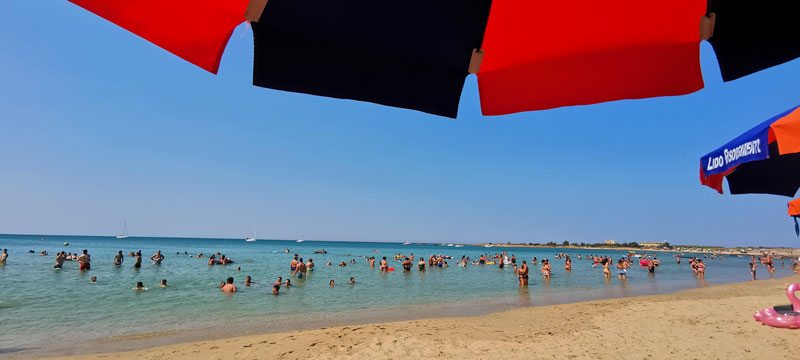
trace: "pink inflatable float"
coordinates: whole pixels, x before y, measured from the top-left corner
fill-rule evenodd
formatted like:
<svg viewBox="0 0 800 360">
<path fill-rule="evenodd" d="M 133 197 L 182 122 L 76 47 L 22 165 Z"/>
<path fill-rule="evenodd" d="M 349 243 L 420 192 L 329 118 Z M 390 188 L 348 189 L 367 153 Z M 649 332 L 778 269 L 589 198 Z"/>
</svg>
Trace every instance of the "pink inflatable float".
<svg viewBox="0 0 800 360">
<path fill-rule="evenodd" d="M 781 328 L 785 328 L 796 329 L 800 328 L 800 300 L 795 294 L 795 292 L 800 291 L 800 284 L 794 283 L 786 288 L 786 293 L 791 303 L 791 307 L 787 307 L 781 306 L 765 309 L 754 314 L 755 319 L 765 325 Z"/>
</svg>

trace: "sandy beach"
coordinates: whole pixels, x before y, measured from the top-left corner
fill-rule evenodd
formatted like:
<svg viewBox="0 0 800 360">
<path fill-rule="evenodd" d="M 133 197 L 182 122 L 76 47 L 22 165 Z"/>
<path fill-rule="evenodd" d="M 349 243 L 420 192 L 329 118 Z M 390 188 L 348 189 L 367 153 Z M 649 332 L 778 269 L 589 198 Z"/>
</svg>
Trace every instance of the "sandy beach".
<svg viewBox="0 0 800 360">
<path fill-rule="evenodd" d="M 622 356 L 629 359 L 800 359 L 800 355 L 795 350 L 800 332 L 763 326 L 752 319 L 752 313 L 765 307 L 788 303 L 784 289 L 791 282 L 800 282 L 800 275 L 780 279 L 728 284 L 682 291 L 671 294 L 614 299 L 559 305 L 525 308 L 476 317 L 431 319 L 326 328 L 259 335 L 164 346 L 128 352 L 73 356 L 60 359 L 294 359 L 303 358 L 326 359 L 399 358 L 503 358 L 522 359 L 583 358 L 610 359 Z"/>
</svg>

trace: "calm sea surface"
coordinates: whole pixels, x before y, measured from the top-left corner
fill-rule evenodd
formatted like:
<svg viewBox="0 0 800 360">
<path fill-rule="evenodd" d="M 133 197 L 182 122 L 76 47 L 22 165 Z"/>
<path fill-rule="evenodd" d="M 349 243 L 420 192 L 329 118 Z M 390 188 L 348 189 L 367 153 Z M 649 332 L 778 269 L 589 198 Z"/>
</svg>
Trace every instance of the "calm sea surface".
<svg viewBox="0 0 800 360">
<path fill-rule="evenodd" d="M 562 260 L 553 259 L 558 249 L 459 247 L 389 243 L 260 240 L 255 242 L 228 239 L 158 238 L 133 237 L 125 239 L 108 237 L 56 236 L 0 235 L 0 248 L 8 248 L 9 258 L 5 266 L 0 266 L 0 356 L 79 353 L 101 342 L 127 338 L 131 335 L 162 332 L 204 334 L 197 338 L 283 330 L 343 323 L 357 319 L 361 322 L 436 316 L 471 315 L 518 307 L 647 294 L 663 293 L 701 286 L 749 280 L 748 257 L 726 257 L 721 260 L 704 259 L 707 264 L 706 283 L 699 283 L 688 266 L 688 257 L 678 266 L 673 253 L 658 253 L 661 264 L 654 277 L 635 265 L 628 271 L 628 281 L 618 281 L 615 270 L 613 280 L 605 281 L 600 267 L 594 270 L 590 261 L 577 259 L 577 254 L 611 255 L 615 260 L 627 252 L 604 250 L 570 250 L 574 271 L 566 274 Z M 520 290 L 512 268 L 501 269 L 492 265 L 457 267 L 454 262 L 464 254 L 476 260 L 481 254 L 493 254 L 505 250 L 516 255 L 518 261 L 549 258 L 553 269 L 552 279 L 543 282 L 537 267 L 532 268 L 529 288 Z M 425 256 L 436 254 L 453 255 L 449 268 L 403 273 L 393 254 Z M 78 252 L 87 248 L 92 258 L 92 270 L 80 272 L 76 261 L 66 261 L 62 270 L 52 269 L 57 251 Z M 294 253 L 305 259 L 313 258 L 317 269 L 301 279 L 291 276 L 289 265 Z M 211 254 L 217 251 L 235 260 L 235 264 L 209 267 L 206 259 L 189 257 L 198 253 Z M 295 287 L 282 288 L 280 296 L 273 296 L 269 285 L 279 276 L 291 279 Z M 239 292 L 231 297 L 219 292 L 219 283 L 230 276 L 234 277 Z M 377 270 L 377 262 L 385 255 L 397 272 L 383 273 Z M 133 269 L 134 259 L 126 254 L 139 250 L 143 252 L 143 267 Z M 167 257 L 160 266 L 147 259 L 159 248 Z M 790 275 L 789 263 L 783 266 L 777 260 L 775 277 Z M 122 267 L 112 266 L 112 259 L 119 249 L 126 255 Z M 362 256 L 377 257 L 376 268 L 372 270 Z M 260 285 L 245 287 L 242 283 L 248 274 Z M 133 288 L 139 280 L 150 290 L 137 292 Z M 357 263 L 342 268 L 336 264 L 356 258 Z M 168 279 L 168 288 L 157 287 L 161 279 Z M 759 269 L 760 279 L 768 276 L 763 267 Z M 313 254 L 318 249 L 326 249 L 328 254 Z M 350 277 L 357 279 L 355 286 L 347 283 Z M 329 280 L 335 280 L 337 286 L 330 288 Z M 97 283 L 89 283 L 92 276 L 97 276 Z M 38 256 L 45 249 L 50 255 Z"/>
</svg>

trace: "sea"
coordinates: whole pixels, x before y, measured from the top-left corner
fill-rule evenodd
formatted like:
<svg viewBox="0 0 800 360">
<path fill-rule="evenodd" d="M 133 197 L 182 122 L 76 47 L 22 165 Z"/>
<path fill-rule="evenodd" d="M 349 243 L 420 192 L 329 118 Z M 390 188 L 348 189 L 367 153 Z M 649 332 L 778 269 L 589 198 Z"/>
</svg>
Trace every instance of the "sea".
<svg viewBox="0 0 800 360">
<path fill-rule="evenodd" d="M 0 235 L 0 248 L 8 250 L 9 258 L 0 269 L 0 357 L 17 358 L 128 350 L 172 343 L 339 325 L 450 316 L 471 316 L 517 308 L 670 292 L 750 279 L 747 257 L 706 258 L 706 281 L 697 280 L 688 264 L 689 257 L 701 254 L 683 254 L 682 264 L 676 264 L 676 253 L 656 252 L 660 265 L 654 275 L 636 265 L 630 268 L 625 282 L 618 279 L 616 269 L 612 267 L 612 280 L 604 279 L 601 265 L 594 269 L 590 260 L 578 259 L 576 255 L 607 255 L 616 260 L 629 252 L 618 250 L 464 246 L 458 247 L 445 244 L 410 244 L 375 242 L 261 240 L 192 238 L 65 236 L 43 235 Z M 531 268 L 529 286 L 521 289 L 512 268 L 489 265 L 456 266 L 456 260 L 466 255 L 475 260 L 482 254 L 492 255 L 504 251 L 516 256 L 517 262 L 550 259 L 553 271 L 551 280 L 543 280 L 538 265 Z M 62 269 L 53 269 L 57 251 L 79 253 L 85 248 L 91 256 L 91 271 L 79 271 L 77 261 L 66 261 Z M 446 268 L 435 267 L 423 272 L 416 270 L 416 258 L 442 254 L 451 257 Z M 300 279 L 291 274 L 290 263 L 295 253 L 306 261 L 311 257 L 317 267 Z M 218 252 L 233 260 L 234 264 L 209 266 L 208 259 L 191 257 L 200 253 L 207 255 Z M 232 276 L 239 291 L 233 295 L 222 294 L 218 285 Z M 270 285 L 280 276 L 294 284 L 274 296 Z M 403 273 L 397 254 L 415 257 L 413 271 Z M 790 263 L 776 261 L 775 278 L 791 275 Z M 572 272 L 565 272 L 564 259 L 553 258 L 562 250 L 572 257 Z M 380 272 L 377 266 L 384 255 L 396 272 Z M 136 270 L 130 253 L 142 250 L 143 266 Z M 166 256 L 160 266 L 147 259 L 159 249 Z M 113 266 L 112 259 L 120 249 L 126 257 L 122 266 Z M 371 269 L 365 257 L 376 256 L 376 267 Z M 759 279 L 769 278 L 765 268 L 759 267 Z M 247 287 L 243 283 L 247 275 L 257 284 Z M 146 291 L 133 290 L 137 282 L 145 284 Z M 162 279 L 167 279 L 167 288 L 157 286 Z M 324 249 L 328 254 L 313 253 Z"/>
</svg>

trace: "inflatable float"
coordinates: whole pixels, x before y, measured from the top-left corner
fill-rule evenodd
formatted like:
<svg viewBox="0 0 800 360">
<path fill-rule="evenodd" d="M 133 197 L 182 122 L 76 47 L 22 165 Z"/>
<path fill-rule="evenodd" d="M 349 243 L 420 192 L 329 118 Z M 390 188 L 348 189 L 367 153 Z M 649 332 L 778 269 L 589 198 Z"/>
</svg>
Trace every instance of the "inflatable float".
<svg viewBox="0 0 800 360">
<path fill-rule="evenodd" d="M 764 325 L 780 328 L 796 329 L 800 328 L 800 300 L 794 293 L 800 290 L 800 284 L 794 283 L 786 287 L 786 293 L 791 305 L 789 306 L 776 306 L 771 308 L 767 308 L 753 314 L 755 320 L 760 322 Z"/>
</svg>

